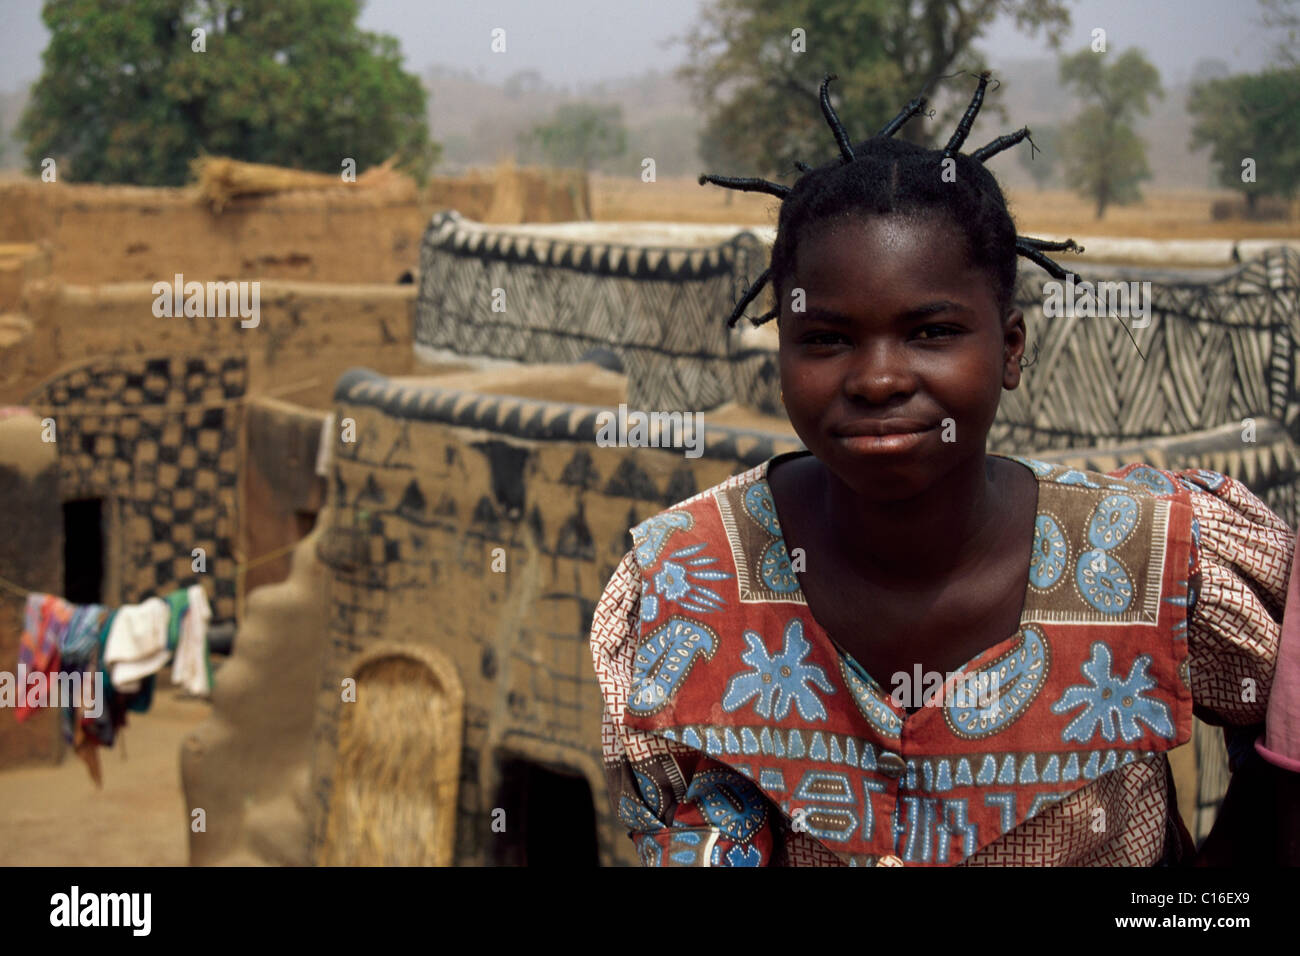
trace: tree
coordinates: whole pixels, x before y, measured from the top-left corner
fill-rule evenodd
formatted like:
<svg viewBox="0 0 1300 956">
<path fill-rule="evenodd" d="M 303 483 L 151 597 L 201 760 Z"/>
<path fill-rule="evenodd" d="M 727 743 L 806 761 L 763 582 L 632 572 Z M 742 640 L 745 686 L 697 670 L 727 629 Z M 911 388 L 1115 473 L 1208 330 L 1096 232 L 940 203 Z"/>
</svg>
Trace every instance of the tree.
<svg viewBox="0 0 1300 956">
<path fill-rule="evenodd" d="M 118 0 L 110 4 L 81 0 L 45 0 L 42 17 L 52 37 L 43 55 L 43 69 L 19 126 L 33 170 L 48 156 L 58 159 L 61 179 L 177 186 L 187 179 L 190 160 L 202 153 L 327 172 L 339 172 L 344 159 L 352 158 L 358 171 L 399 153 L 402 167 L 422 179 L 440 152 L 428 139 L 425 93 L 417 78 L 404 72 L 396 39 L 357 30 L 358 0 Z"/>
<path fill-rule="evenodd" d="M 1295 195 L 1300 179 L 1300 66 L 1285 69 L 1273 69 L 1260 74 L 1234 76 L 1193 85 L 1186 105 L 1194 120 L 1190 145 L 1193 150 L 1209 147 L 1218 180 L 1224 186 L 1244 194 L 1249 212 L 1253 214 L 1259 196 L 1270 195 L 1289 198 Z"/>
<path fill-rule="evenodd" d="M 524 96 L 545 90 L 545 84 L 539 71 L 531 69 L 514 72 L 504 81 L 503 88 L 504 95 L 513 100 L 517 100 Z"/>
<path fill-rule="evenodd" d="M 1086 103 L 1081 113 L 1071 120 L 1063 141 L 1065 173 L 1079 194 L 1096 201 L 1096 218 L 1101 219 L 1110 204 L 1124 205 L 1141 200 L 1140 181 L 1150 178 L 1145 146 L 1131 125 L 1138 114 L 1149 113 L 1148 97 L 1163 97 L 1158 72 L 1137 49 L 1130 49 L 1117 57 L 1088 49 L 1062 59 L 1059 67 L 1062 84 L 1075 90 Z M 1114 58 L 1109 67 L 1104 61 Z"/>
<path fill-rule="evenodd" d="M 962 69 L 977 73 L 984 65 L 972 48 L 998 14 L 1010 14 L 1029 34 L 1043 28 L 1054 47 L 1070 22 L 1065 0 L 784 0 L 712 0 L 693 31 L 680 39 L 688 46 L 687 65 L 678 71 L 706 116 L 700 151 L 716 160 L 719 171 L 777 177 L 794 173 L 794 162 L 820 163 L 834 152 L 834 142 L 817 106 L 820 83 L 827 72 L 839 76 L 831 88 L 832 101 L 854 142 L 870 137 L 928 84 L 931 97 L 940 76 Z M 953 106 L 935 120 L 914 119 L 897 135 L 927 145 L 948 134 L 975 85 L 967 76 Z"/>
<path fill-rule="evenodd" d="M 1040 192 L 1055 172 L 1060 156 L 1060 147 L 1061 135 L 1058 127 L 1049 125 L 1036 125 L 1033 130 L 1033 142 L 1037 150 L 1019 150 L 1018 157 L 1020 164 L 1030 173 Z"/>
<path fill-rule="evenodd" d="M 521 142 L 536 144 L 548 161 L 556 166 L 577 166 L 588 172 L 600 160 L 624 155 L 626 151 L 626 130 L 623 122 L 621 105 L 601 106 L 585 103 L 574 103 L 559 106 L 549 123 L 536 126 L 528 133 L 521 136 Z"/>
<path fill-rule="evenodd" d="M 1285 39 L 1280 39 L 1276 48 L 1276 57 L 1282 66 L 1294 66 L 1300 64 L 1297 51 L 1300 46 L 1300 0 L 1258 0 L 1263 10 L 1262 23 L 1265 27 L 1285 31 Z"/>
</svg>

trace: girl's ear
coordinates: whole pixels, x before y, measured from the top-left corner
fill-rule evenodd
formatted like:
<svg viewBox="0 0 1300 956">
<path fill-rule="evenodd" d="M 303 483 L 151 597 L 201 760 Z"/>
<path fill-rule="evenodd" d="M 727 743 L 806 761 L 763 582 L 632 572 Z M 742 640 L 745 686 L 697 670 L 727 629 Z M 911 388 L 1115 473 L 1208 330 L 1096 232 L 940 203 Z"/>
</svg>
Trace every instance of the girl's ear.
<svg viewBox="0 0 1300 956">
<path fill-rule="evenodd" d="M 1025 351 L 1027 336 L 1023 313 L 1019 308 L 1010 308 L 1003 322 L 1004 351 L 1003 388 L 1011 391 L 1018 387 L 1021 376 L 1021 367 L 1020 363 Z"/>
</svg>

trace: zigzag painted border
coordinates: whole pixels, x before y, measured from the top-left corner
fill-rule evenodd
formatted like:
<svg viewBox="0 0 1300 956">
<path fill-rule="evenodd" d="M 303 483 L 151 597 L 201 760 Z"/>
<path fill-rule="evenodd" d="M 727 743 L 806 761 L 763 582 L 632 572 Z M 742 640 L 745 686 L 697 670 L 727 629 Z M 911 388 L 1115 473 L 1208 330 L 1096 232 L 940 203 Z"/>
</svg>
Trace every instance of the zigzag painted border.
<svg viewBox="0 0 1300 956">
<path fill-rule="evenodd" d="M 709 247 L 647 246 L 624 243 L 608 243 L 515 234 L 484 228 L 475 228 L 456 210 L 447 210 L 433 216 L 422 245 L 469 257 L 564 269 L 621 278 L 686 281 L 733 274 L 739 259 L 763 249 L 762 240 L 750 230 L 741 230 L 723 243 Z"/>
<path fill-rule="evenodd" d="M 392 383 L 388 378 L 367 369 L 352 368 L 339 378 L 334 395 L 335 401 L 376 408 L 396 418 L 482 429 L 530 440 L 595 443 L 598 414 L 615 410 L 597 406 L 555 402 L 427 386 L 414 386 Z M 708 424 L 706 412 L 701 457 L 715 460 L 736 461 L 752 467 L 778 454 L 803 448 L 799 441 L 778 433 Z M 680 455 L 681 449 L 663 448 L 663 452 Z"/>
</svg>

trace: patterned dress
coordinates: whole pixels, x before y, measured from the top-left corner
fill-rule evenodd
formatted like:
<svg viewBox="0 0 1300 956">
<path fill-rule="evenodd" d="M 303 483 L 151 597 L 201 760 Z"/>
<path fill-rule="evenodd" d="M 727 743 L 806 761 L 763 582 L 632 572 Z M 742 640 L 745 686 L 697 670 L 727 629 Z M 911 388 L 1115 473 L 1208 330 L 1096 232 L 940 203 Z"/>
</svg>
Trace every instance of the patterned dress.
<svg viewBox="0 0 1300 956">
<path fill-rule="evenodd" d="M 611 803 L 647 866 L 852 865 L 1152 865 L 1184 859 L 1190 846 L 1173 798 L 1167 752 L 1190 739 L 1193 713 L 1216 726 L 1262 724 L 1276 661 L 1295 533 L 1242 484 L 1216 472 L 1131 465 L 1106 475 L 1010 455 L 1038 479 L 1038 501 L 1028 588 L 1018 632 L 976 656 L 943 683 L 943 692 L 912 713 L 836 644 L 811 616 L 785 545 L 766 474 L 783 454 L 643 521 L 595 610 L 590 646 L 605 705 L 601 744 Z"/>
</svg>

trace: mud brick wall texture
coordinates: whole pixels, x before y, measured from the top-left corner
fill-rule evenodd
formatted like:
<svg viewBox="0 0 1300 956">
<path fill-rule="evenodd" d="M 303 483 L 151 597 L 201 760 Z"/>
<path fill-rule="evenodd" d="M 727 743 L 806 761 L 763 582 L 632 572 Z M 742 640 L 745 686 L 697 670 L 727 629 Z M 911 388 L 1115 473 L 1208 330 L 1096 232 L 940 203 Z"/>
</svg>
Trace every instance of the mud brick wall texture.
<svg viewBox="0 0 1300 956">
<path fill-rule="evenodd" d="M 247 388 L 246 356 L 235 353 L 200 356 L 124 356 L 94 360 L 58 375 L 31 393 L 24 402 L 39 416 L 55 419 L 61 499 L 104 498 L 106 519 L 110 529 L 105 567 L 120 570 L 121 579 L 105 587 L 105 603 L 134 603 L 192 583 L 205 583 L 215 620 L 229 620 L 235 616 L 240 404 Z M 204 550 L 207 572 L 195 574 L 192 555 L 196 547 Z"/>
<path fill-rule="evenodd" d="M 0 542 L 0 576 L 20 588 L 55 594 L 62 593 L 64 582 L 62 516 L 57 455 L 54 445 L 42 441 L 41 420 L 33 415 L 18 414 L 0 417 L 0 499 L 6 510 Z M 25 722 L 19 723 L 12 707 L 0 707 L 0 768 L 6 769 L 30 762 L 50 763 L 63 751 L 57 710 L 38 707 Z M 0 670 L 14 671 L 24 624 L 26 596 L 10 588 L 0 586 Z"/>
<path fill-rule="evenodd" d="M 601 704 L 587 647 L 594 605 L 617 564 L 631 546 L 628 528 L 661 509 L 798 443 L 775 434 L 708 428 L 703 458 L 687 461 L 679 449 L 600 448 L 594 444 L 596 408 L 389 383 L 371 372 L 352 371 L 338 383 L 336 415 L 356 421 L 356 442 L 336 441 L 329 492 L 331 524 L 318 549 L 328 573 L 328 629 L 314 723 L 313 794 L 314 840 L 319 843 L 328 813 L 338 741 L 341 682 L 370 647 L 380 644 L 436 648 L 453 660 L 464 688 L 465 706 L 455 848 L 456 864 L 490 864 L 500 837 L 490 829 L 493 808 L 505 805 L 501 765 L 510 760 L 524 760 L 578 774 L 591 786 L 601 863 L 637 863 L 624 830 L 609 812 L 599 752 Z M 494 548 L 504 549 L 505 572 L 492 571 Z"/>
<path fill-rule="evenodd" d="M 768 254 L 761 241 L 747 229 L 714 246 L 649 247 L 621 243 L 554 239 L 485 229 L 452 211 L 434 216 L 420 247 L 420 283 L 414 334 L 416 355 L 426 357 L 449 353 L 526 363 L 571 363 L 596 347 L 615 352 L 629 377 L 629 406 L 645 409 L 707 411 L 734 399 L 748 402 L 757 391 L 768 398 L 756 406 L 769 414 L 779 411 L 774 369 L 762 363 L 767 356 L 745 348 L 739 332 L 728 330 L 724 321 L 747 285 L 766 267 Z M 504 311 L 492 309 L 497 289 Z M 758 375 L 768 387 L 758 388 Z"/>
</svg>

